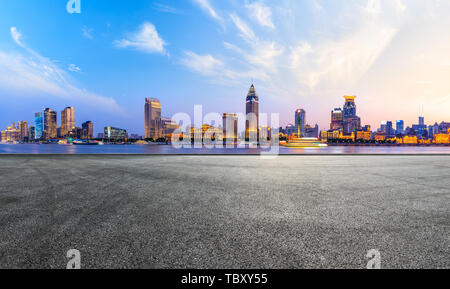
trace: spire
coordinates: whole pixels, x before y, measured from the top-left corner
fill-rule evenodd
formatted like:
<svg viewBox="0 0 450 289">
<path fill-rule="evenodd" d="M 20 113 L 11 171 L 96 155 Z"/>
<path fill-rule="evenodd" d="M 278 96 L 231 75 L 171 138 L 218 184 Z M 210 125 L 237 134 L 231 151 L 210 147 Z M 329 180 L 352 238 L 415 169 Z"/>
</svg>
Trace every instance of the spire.
<svg viewBox="0 0 450 289">
<path fill-rule="evenodd" d="M 247 101 L 252 100 L 256 100 L 257 102 L 259 98 L 255 88 L 253 83 L 250 87 L 249 91 L 247 95 Z"/>
</svg>

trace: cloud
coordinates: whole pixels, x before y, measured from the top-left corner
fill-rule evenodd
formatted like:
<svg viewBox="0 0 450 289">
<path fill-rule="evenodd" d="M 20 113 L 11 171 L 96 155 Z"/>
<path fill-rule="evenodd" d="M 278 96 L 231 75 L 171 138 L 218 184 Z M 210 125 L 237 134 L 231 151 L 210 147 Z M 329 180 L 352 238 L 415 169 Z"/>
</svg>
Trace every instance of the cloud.
<svg viewBox="0 0 450 289">
<path fill-rule="evenodd" d="M 13 39 L 16 44 L 22 47 L 24 47 L 24 45 L 21 41 L 22 36 L 20 32 L 18 31 L 16 27 L 11 27 L 10 30 L 11 35 Z"/>
<path fill-rule="evenodd" d="M 193 0 L 198 6 L 206 12 L 207 12 L 209 16 L 219 21 L 222 21 L 222 19 L 212 6 L 209 1 L 210 0 Z"/>
<path fill-rule="evenodd" d="M 179 10 L 171 6 L 159 3 L 154 3 L 153 5 L 155 10 L 159 11 L 160 12 L 174 14 L 179 14 L 183 13 Z"/>
<path fill-rule="evenodd" d="M 182 60 L 181 63 L 192 71 L 200 74 L 206 76 L 216 76 L 219 69 L 223 68 L 223 62 L 208 54 L 204 55 L 199 55 L 191 51 L 186 51 L 185 56 Z"/>
<path fill-rule="evenodd" d="M 93 29 L 89 29 L 85 27 L 83 27 L 82 30 L 82 36 L 83 36 L 88 39 L 92 39 L 91 40 L 94 38 L 92 33 L 93 31 Z"/>
<path fill-rule="evenodd" d="M 8 52 L 0 51 L 0 88 L 9 90 L 7 92 L 17 92 L 21 94 L 25 93 L 28 95 L 38 95 L 40 94 L 53 96 L 66 99 L 71 99 L 80 101 L 88 105 L 98 107 L 105 110 L 119 113 L 123 113 L 117 104 L 114 99 L 90 92 L 82 88 L 78 87 L 64 69 L 61 68 L 49 59 L 42 56 L 24 44 L 21 40 L 21 34 L 15 27 L 11 27 L 11 36 L 16 43 L 25 50 L 26 54 L 15 52 Z M 74 70 L 78 67 L 73 66 Z"/>
<path fill-rule="evenodd" d="M 275 29 L 275 25 L 273 24 L 272 17 L 272 13 L 271 9 L 262 2 L 257 1 L 249 4 L 246 4 L 246 7 L 250 12 L 251 17 L 258 23 L 263 27 L 267 27 L 271 29 Z"/>
<path fill-rule="evenodd" d="M 240 37 L 247 41 L 251 41 L 256 40 L 256 38 L 255 34 L 252 29 L 248 26 L 246 22 L 245 22 L 235 14 L 233 13 L 234 14 L 230 14 L 230 17 L 233 22 L 238 30 L 240 31 Z"/>
<path fill-rule="evenodd" d="M 81 69 L 77 66 L 74 64 L 70 64 L 68 70 L 72 72 L 81 72 Z"/>
<path fill-rule="evenodd" d="M 139 30 L 132 34 L 129 38 L 125 38 L 114 42 L 115 46 L 119 48 L 130 48 L 138 50 L 147 53 L 157 53 L 166 54 L 164 46 L 166 45 L 165 41 L 159 36 L 157 31 L 154 25 L 149 22 L 145 22 L 140 26 Z"/>
</svg>

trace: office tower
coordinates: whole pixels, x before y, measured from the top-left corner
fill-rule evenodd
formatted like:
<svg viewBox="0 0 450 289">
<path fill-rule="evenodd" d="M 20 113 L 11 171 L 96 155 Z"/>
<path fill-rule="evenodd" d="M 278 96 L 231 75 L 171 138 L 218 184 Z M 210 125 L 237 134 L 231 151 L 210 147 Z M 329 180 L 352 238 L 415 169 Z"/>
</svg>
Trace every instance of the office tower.
<svg viewBox="0 0 450 289">
<path fill-rule="evenodd" d="M 238 136 L 238 116 L 237 114 L 229 113 L 223 113 L 223 138 L 228 142 L 237 142 Z"/>
<path fill-rule="evenodd" d="M 34 126 L 30 126 L 29 129 L 29 139 L 30 141 L 34 141 L 35 139 L 35 128 Z"/>
<path fill-rule="evenodd" d="M 287 135 L 292 136 L 295 132 L 296 134 L 295 127 L 295 126 L 291 124 L 289 124 L 287 125 L 285 130 Z"/>
<path fill-rule="evenodd" d="M 52 139 L 57 137 L 57 113 L 51 109 L 47 107 L 44 111 L 44 138 L 47 139 Z"/>
<path fill-rule="evenodd" d="M 396 123 L 396 134 L 404 134 L 404 121 L 402 120 L 397 120 Z"/>
<path fill-rule="evenodd" d="M 330 129 L 333 130 L 343 130 L 343 125 L 344 127 L 343 120 L 343 112 L 341 108 L 335 108 L 331 113 L 331 120 Z"/>
<path fill-rule="evenodd" d="M 318 138 L 319 136 L 319 127 L 317 123 L 314 127 L 310 126 L 311 125 L 306 125 L 305 130 L 305 132 L 304 137 L 311 138 Z"/>
<path fill-rule="evenodd" d="M 37 112 L 39 113 L 35 113 L 35 135 L 34 133 L 35 139 L 37 139 L 38 140 L 43 138 L 44 126 L 44 121 L 42 112 Z"/>
<path fill-rule="evenodd" d="M 426 126 L 424 121 L 424 117 L 420 116 L 419 117 L 419 123 L 412 126 L 413 130 L 415 130 L 416 134 L 418 137 L 422 137 L 427 130 L 427 126 Z"/>
<path fill-rule="evenodd" d="M 28 133 L 28 125 L 27 121 L 20 121 L 18 124 L 18 125 L 20 132 L 20 138 L 21 140 L 25 140 L 28 139 L 29 134 Z"/>
<path fill-rule="evenodd" d="M 61 136 L 64 137 L 69 135 L 75 127 L 75 108 L 73 107 L 66 107 L 61 113 Z"/>
<path fill-rule="evenodd" d="M 104 128 L 104 137 L 109 141 L 123 141 L 127 139 L 127 131 L 123 129 L 112 127 L 109 126 Z"/>
<path fill-rule="evenodd" d="M 153 139 L 155 140 L 163 137 L 163 133 L 161 113 L 161 104 L 159 100 L 155 98 L 146 98 L 145 101 L 145 139 Z"/>
<path fill-rule="evenodd" d="M 91 121 L 87 121 L 82 124 L 82 129 L 85 130 L 85 138 L 88 139 L 92 139 L 94 138 L 94 134 L 93 129 L 94 131 L 94 126 L 92 122 Z"/>
<path fill-rule="evenodd" d="M 297 137 L 304 137 L 306 136 L 305 132 L 306 120 L 306 114 L 305 110 L 301 109 L 297 109 L 295 113 L 295 126 Z"/>
<path fill-rule="evenodd" d="M 245 139 L 248 141 L 252 135 L 258 139 L 259 139 L 259 98 L 256 92 L 254 85 L 252 84 L 247 95 L 246 100 L 246 124 Z"/>
<path fill-rule="evenodd" d="M 180 125 L 173 121 L 172 119 L 168 118 L 162 118 L 162 122 L 163 136 L 166 140 L 171 140 L 172 136 L 172 135 L 176 130 L 180 128 Z"/>
<path fill-rule="evenodd" d="M 349 135 L 351 135 L 351 133 L 361 129 L 361 120 L 356 114 L 356 107 L 355 100 L 356 96 L 344 96 L 345 100 L 343 111 L 344 133 L 344 134 Z"/>
</svg>

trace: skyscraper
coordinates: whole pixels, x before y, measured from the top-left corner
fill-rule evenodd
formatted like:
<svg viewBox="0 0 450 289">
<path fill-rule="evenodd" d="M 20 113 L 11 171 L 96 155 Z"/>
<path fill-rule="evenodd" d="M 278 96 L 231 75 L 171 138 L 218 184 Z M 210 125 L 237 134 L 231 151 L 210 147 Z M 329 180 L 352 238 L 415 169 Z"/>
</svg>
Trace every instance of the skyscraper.
<svg viewBox="0 0 450 289">
<path fill-rule="evenodd" d="M 94 126 L 92 122 L 91 121 L 87 121 L 82 124 L 82 128 L 85 132 L 86 138 L 88 139 L 92 139 L 94 138 L 94 134 L 93 130 Z"/>
<path fill-rule="evenodd" d="M 344 127 L 343 120 L 343 112 L 341 108 L 335 108 L 331 113 L 331 122 L 330 129 L 333 130 L 343 130 L 343 125 Z"/>
<path fill-rule="evenodd" d="M 396 123 L 396 134 L 404 134 L 404 121 L 402 120 L 397 120 Z"/>
<path fill-rule="evenodd" d="M 248 141 L 250 137 L 259 139 L 259 98 L 256 92 L 254 85 L 252 84 L 247 95 L 246 100 L 246 124 L 245 139 Z"/>
<path fill-rule="evenodd" d="M 18 124 L 18 125 L 20 132 L 20 139 L 23 140 L 28 139 L 28 125 L 27 121 L 20 121 Z"/>
<path fill-rule="evenodd" d="M 228 142 L 237 142 L 238 134 L 238 118 L 237 114 L 229 113 L 223 113 L 223 138 Z"/>
<path fill-rule="evenodd" d="M 61 113 L 61 136 L 66 136 L 70 134 L 75 127 L 75 111 L 74 107 L 66 107 Z"/>
<path fill-rule="evenodd" d="M 163 133 L 161 113 L 161 104 L 159 100 L 155 98 L 145 98 L 145 137 L 146 139 L 150 138 L 155 140 L 163 137 Z"/>
<path fill-rule="evenodd" d="M 343 112 L 344 134 L 349 135 L 353 132 L 354 132 L 361 129 L 361 120 L 356 114 L 356 107 L 355 100 L 356 96 L 344 96 L 345 100 L 343 111 Z"/>
<path fill-rule="evenodd" d="M 35 130 L 34 139 L 40 140 L 43 136 L 44 127 L 43 124 L 44 123 L 43 116 L 42 112 L 37 112 L 39 113 L 35 113 Z"/>
<path fill-rule="evenodd" d="M 305 132 L 306 118 L 306 114 L 305 110 L 301 109 L 297 109 L 295 113 L 295 126 L 297 137 L 304 137 L 306 136 Z"/>
<path fill-rule="evenodd" d="M 44 138 L 49 139 L 56 138 L 57 136 L 57 113 L 51 109 L 47 107 L 44 111 Z"/>
</svg>

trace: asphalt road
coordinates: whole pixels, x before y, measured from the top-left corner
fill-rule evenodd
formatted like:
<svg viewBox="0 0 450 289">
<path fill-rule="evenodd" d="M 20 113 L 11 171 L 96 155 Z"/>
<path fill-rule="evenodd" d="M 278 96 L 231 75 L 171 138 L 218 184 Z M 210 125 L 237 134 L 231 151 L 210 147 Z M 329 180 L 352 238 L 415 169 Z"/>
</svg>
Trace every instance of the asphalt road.
<svg viewBox="0 0 450 289">
<path fill-rule="evenodd" d="M 252 156 L 0 156 L 0 268 L 66 268 L 66 253 L 70 248 L 81 251 L 81 268 L 365 268 L 368 260 L 365 256 L 370 249 L 380 250 L 382 268 L 450 268 L 450 156 L 283 156 L 273 160 L 265 160 Z"/>
</svg>

